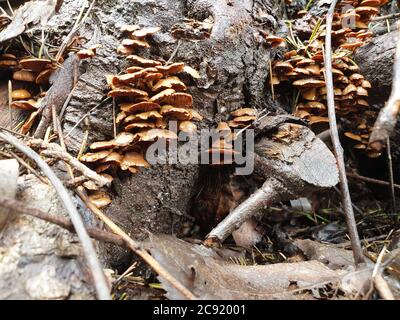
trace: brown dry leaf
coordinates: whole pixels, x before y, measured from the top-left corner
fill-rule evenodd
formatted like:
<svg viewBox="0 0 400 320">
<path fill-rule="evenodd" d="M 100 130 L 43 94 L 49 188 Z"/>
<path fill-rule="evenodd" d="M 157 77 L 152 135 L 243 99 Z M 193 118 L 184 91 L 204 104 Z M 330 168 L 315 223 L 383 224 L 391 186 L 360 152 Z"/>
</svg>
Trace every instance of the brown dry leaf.
<svg viewBox="0 0 400 320">
<path fill-rule="evenodd" d="M 52 0 L 48 0 L 46 1 L 30 1 L 26 3 L 15 11 L 11 22 L 0 34 L 0 43 L 16 37 L 24 33 L 28 25 L 40 23 L 42 26 L 46 25 L 51 16 L 59 9 L 60 1 Z"/>
<path fill-rule="evenodd" d="M 190 291 L 200 299 L 301 299 L 302 295 L 296 296 L 289 288 L 297 287 L 299 289 L 313 287 L 318 288 L 327 283 L 339 281 L 347 272 L 338 270 L 334 271 L 317 261 L 310 261 L 295 263 L 281 263 L 269 265 L 243 266 L 222 260 L 213 249 L 198 245 L 191 244 L 171 236 L 150 234 L 150 250 L 153 257 Z M 166 296 L 170 299 L 184 299 L 184 297 L 160 277 L 163 287 L 167 292 Z"/>
</svg>

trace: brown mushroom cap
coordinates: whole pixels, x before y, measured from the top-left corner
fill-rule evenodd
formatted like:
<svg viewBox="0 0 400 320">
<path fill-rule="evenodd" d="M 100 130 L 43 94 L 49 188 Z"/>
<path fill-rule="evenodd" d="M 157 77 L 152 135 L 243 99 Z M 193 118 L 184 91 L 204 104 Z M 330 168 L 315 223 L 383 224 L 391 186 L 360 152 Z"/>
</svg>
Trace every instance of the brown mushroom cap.
<svg viewBox="0 0 400 320">
<path fill-rule="evenodd" d="M 11 94 L 11 98 L 14 100 L 18 100 L 29 99 L 31 96 L 30 92 L 24 89 L 16 89 L 18 90 L 13 90 Z"/>
<path fill-rule="evenodd" d="M 100 191 L 101 192 L 96 192 L 96 193 L 89 196 L 89 199 L 91 203 L 95 206 L 100 209 L 105 207 L 111 203 L 112 201 L 108 194 L 104 192 Z"/>
<path fill-rule="evenodd" d="M 144 158 L 142 154 L 137 152 L 127 152 L 124 156 L 121 162 L 121 168 L 122 170 L 126 170 L 130 167 L 144 167 L 148 168 L 150 165 Z"/>
<path fill-rule="evenodd" d="M 141 38 L 145 37 L 149 35 L 151 35 L 161 30 L 160 27 L 151 27 L 147 28 L 143 28 L 138 30 L 133 31 L 132 34 L 133 37 Z"/>
<path fill-rule="evenodd" d="M 120 105 L 120 109 L 125 112 L 131 114 L 150 111 L 155 110 L 159 110 L 161 106 L 157 103 L 149 101 L 142 101 L 144 102 L 134 103 L 121 103 Z"/>
<path fill-rule="evenodd" d="M 351 93 L 352 92 L 357 92 L 357 87 L 353 84 L 348 84 L 345 89 L 344 89 L 342 93 L 343 95 L 347 95 Z"/>
<path fill-rule="evenodd" d="M 140 26 L 136 25 L 125 25 L 120 28 L 121 33 L 122 32 L 130 32 L 130 33 L 140 29 Z"/>
<path fill-rule="evenodd" d="M 4 69 L 13 68 L 11 67 L 16 67 L 18 64 L 18 62 L 14 60 L 0 60 L 0 68 Z"/>
<path fill-rule="evenodd" d="M 129 124 L 124 127 L 125 131 L 128 131 L 138 129 L 151 129 L 156 128 L 156 124 L 151 122 L 134 122 Z"/>
<path fill-rule="evenodd" d="M 356 94 L 359 96 L 368 96 L 368 91 L 364 88 L 360 86 L 358 87 L 357 88 Z"/>
<path fill-rule="evenodd" d="M 172 95 L 176 91 L 173 89 L 166 89 L 158 93 L 152 97 L 151 96 L 150 101 L 157 103 L 161 103 L 167 97 Z"/>
<path fill-rule="evenodd" d="M 310 88 L 312 89 L 301 90 L 301 95 L 304 99 L 313 101 L 317 99 L 318 97 L 316 88 Z"/>
<path fill-rule="evenodd" d="M 317 79 L 313 78 L 304 78 L 306 79 L 302 79 L 294 81 L 293 84 L 294 86 L 302 88 L 314 88 L 321 87 L 325 86 L 325 82 L 322 80 Z"/>
<path fill-rule="evenodd" d="M 203 120 L 203 116 L 195 110 L 193 109 L 189 109 L 188 111 L 190 112 L 191 116 L 191 120 L 194 121 L 201 121 Z"/>
<path fill-rule="evenodd" d="M 24 110 L 30 110 L 28 111 L 36 110 L 38 109 L 37 105 L 37 101 L 31 99 L 29 100 L 24 100 L 14 101 L 11 103 L 11 107 L 15 109 Z"/>
<path fill-rule="evenodd" d="M 351 42 L 353 43 L 349 43 L 341 44 L 340 47 L 344 49 L 350 50 L 354 50 L 363 45 L 365 43 L 363 42 Z"/>
<path fill-rule="evenodd" d="M 265 37 L 266 42 L 272 46 L 272 47 L 276 47 L 284 43 L 285 41 L 285 39 L 277 36 L 272 35 L 268 35 L 270 36 Z"/>
<path fill-rule="evenodd" d="M 116 124 L 118 124 L 122 122 L 122 119 L 123 121 L 126 117 L 127 115 L 123 110 L 121 113 L 120 111 L 117 115 L 115 120 Z"/>
<path fill-rule="evenodd" d="M 20 133 L 23 134 L 24 134 L 28 133 L 34 123 L 36 119 L 39 114 L 39 111 L 35 111 L 31 113 L 28 118 L 25 122 L 20 129 Z"/>
<path fill-rule="evenodd" d="M 96 162 L 105 158 L 111 153 L 111 150 L 100 150 L 102 151 L 91 153 L 87 153 L 81 156 L 79 160 L 83 162 Z"/>
<path fill-rule="evenodd" d="M 189 66 L 185 65 L 182 71 L 184 73 L 189 74 L 192 78 L 197 79 L 201 78 L 200 77 L 200 75 L 198 71 Z"/>
<path fill-rule="evenodd" d="M 141 98 L 148 97 L 148 93 L 145 91 L 137 89 L 127 86 L 120 86 L 122 87 L 117 87 L 110 91 L 109 90 L 108 96 L 115 97 L 132 97 Z"/>
<path fill-rule="evenodd" d="M 232 112 L 231 111 L 231 115 L 234 117 L 249 116 L 256 116 L 257 114 L 257 110 L 253 108 L 241 108 L 236 110 Z"/>
<path fill-rule="evenodd" d="M 120 147 L 124 147 L 129 145 L 138 138 L 137 137 L 137 136 L 129 132 L 122 132 L 118 134 L 115 139 L 115 145 Z"/>
<path fill-rule="evenodd" d="M 372 87 L 370 82 L 366 80 L 363 80 L 361 84 L 362 87 L 365 88 L 370 88 Z"/>
<path fill-rule="evenodd" d="M 152 110 L 153 111 L 149 111 L 141 113 L 131 115 L 125 118 L 124 121 L 126 123 L 138 121 L 140 122 L 143 120 L 150 120 L 161 119 L 162 117 L 162 116 L 158 111 Z"/>
<path fill-rule="evenodd" d="M 160 66 L 163 64 L 160 62 L 155 60 L 147 59 L 141 57 L 136 55 L 128 55 L 126 59 L 133 62 L 134 63 L 144 67 L 151 67 Z"/>
<path fill-rule="evenodd" d="M 181 122 L 180 122 L 178 127 L 180 131 L 182 131 L 189 134 L 193 134 L 197 132 L 197 127 L 193 122 L 189 121 L 183 121 Z"/>
<path fill-rule="evenodd" d="M 254 121 L 256 118 L 256 116 L 239 116 L 234 118 L 234 122 L 239 123 L 246 123 Z"/>
<path fill-rule="evenodd" d="M 50 67 L 51 65 L 51 60 L 47 59 L 31 58 L 26 58 L 28 59 L 23 59 L 19 61 L 20 65 L 25 69 L 30 70 L 35 72 L 39 72 Z"/>
<path fill-rule="evenodd" d="M 161 115 L 179 120 L 191 120 L 192 116 L 188 109 L 175 107 L 170 105 L 166 105 L 162 106 L 160 111 Z"/>
<path fill-rule="evenodd" d="M 361 136 L 353 133 L 351 132 L 345 132 L 344 135 L 349 138 L 353 140 L 361 142 L 362 140 Z"/>
<path fill-rule="evenodd" d="M 115 151 L 113 151 L 103 159 L 100 161 L 103 163 L 111 163 L 109 162 L 120 164 L 123 158 L 123 155 Z"/>
<path fill-rule="evenodd" d="M 177 139 L 177 135 L 173 132 L 169 130 L 165 129 L 151 129 L 138 133 L 138 137 L 139 136 L 141 141 L 152 141 L 156 139 L 160 139 L 163 138 L 169 140 L 175 140 Z"/>
<path fill-rule="evenodd" d="M 380 11 L 376 8 L 371 6 L 360 6 L 356 8 L 355 9 L 355 10 L 358 14 L 363 15 L 368 15 L 368 16 L 377 14 Z"/>
<path fill-rule="evenodd" d="M 167 66 L 156 66 L 159 72 L 163 73 L 166 76 L 178 73 L 183 71 L 184 69 L 185 64 L 181 62 L 175 62 L 177 63 L 173 63 Z"/>
<path fill-rule="evenodd" d="M 89 147 L 91 150 L 95 150 L 112 149 L 114 146 L 115 148 L 115 142 L 114 140 L 110 140 L 108 141 L 100 141 L 92 143 Z"/>
<path fill-rule="evenodd" d="M 165 89 L 171 88 L 177 91 L 183 91 L 187 89 L 186 85 L 177 77 L 176 76 L 173 76 L 163 79 L 160 80 L 153 86 L 152 91 L 164 90 Z"/>
<path fill-rule="evenodd" d="M 20 71 L 15 71 L 13 74 L 13 80 L 20 81 L 31 82 L 35 82 L 36 77 L 31 71 L 25 70 L 18 70 Z"/>
<path fill-rule="evenodd" d="M 91 58 L 95 56 L 95 51 L 91 49 L 82 49 L 77 52 L 77 55 L 81 60 Z"/>
<path fill-rule="evenodd" d="M 162 99 L 163 102 L 170 105 L 177 107 L 191 107 L 193 103 L 193 99 L 191 95 L 186 93 L 176 92 L 178 93 L 173 93 L 169 95 Z"/>
<path fill-rule="evenodd" d="M 141 48 L 146 49 L 150 47 L 150 46 L 146 41 L 137 39 L 124 39 L 121 43 L 124 47 L 135 48 Z"/>
<path fill-rule="evenodd" d="M 49 82 L 49 79 L 53 71 L 53 69 L 51 68 L 47 69 L 45 69 L 40 72 L 37 76 L 35 81 L 37 85 L 38 84 L 45 84 Z"/>
<path fill-rule="evenodd" d="M 314 101 L 309 101 L 311 102 L 307 102 L 304 107 L 306 109 L 311 109 L 322 110 L 326 110 L 326 108 L 324 104 L 320 102 Z"/>
<path fill-rule="evenodd" d="M 275 63 L 274 67 L 274 71 L 277 73 L 282 73 L 284 74 L 293 71 L 294 67 L 289 62 L 285 61 L 279 61 Z"/>
<path fill-rule="evenodd" d="M 143 67 L 136 66 L 133 66 L 129 67 L 126 69 L 127 73 L 134 73 L 138 71 L 140 71 L 144 69 Z"/>
</svg>

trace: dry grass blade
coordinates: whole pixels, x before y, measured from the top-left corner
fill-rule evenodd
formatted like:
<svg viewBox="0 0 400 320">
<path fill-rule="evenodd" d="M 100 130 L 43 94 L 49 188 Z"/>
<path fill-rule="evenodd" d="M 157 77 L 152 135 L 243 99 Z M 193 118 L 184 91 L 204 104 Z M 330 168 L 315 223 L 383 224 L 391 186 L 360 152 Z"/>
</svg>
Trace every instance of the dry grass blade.
<svg viewBox="0 0 400 320">
<path fill-rule="evenodd" d="M 327 92 L 327 97 L 328 113 L 330 128 L 332 142 L 339 172 L 340 186 L 341 188 L 343 208 L 350 237 L 352 246 L 355 263 L 357 265 L 364 262 L 364 258 L 359 238 L 350 195 L 348 186 L 344 160 L 343 149 L 340 142 L 338 131 L 335 111 L 334 96 L 333 82 L 332 67 L 331 36 L 333 16 L 337 0 L 333 0 L 328 11 L 326 18 L 325 54 L 324 57 L 326 72 L 325 77 Z"/>
<path fill-rule="evenodd" d="M 47 177 L 57 192 L 70 217 L 82 245 L 85 256 L 92 275 L 94 284 L 97 292 L 98 298 L 104 300 L 109 300 L 111 299 L 108 286 L 99 261 L 97 257 L 95 249 L 91 240 L 86 230 L 81 217 L 76 208 L 69 193 L 65 188 L 62 183 L 52 170 L 37 153 L 9 133 L 0 130 L 0 138 L 13 146 L 35 162 L 37 165 Z"/>
</svg>

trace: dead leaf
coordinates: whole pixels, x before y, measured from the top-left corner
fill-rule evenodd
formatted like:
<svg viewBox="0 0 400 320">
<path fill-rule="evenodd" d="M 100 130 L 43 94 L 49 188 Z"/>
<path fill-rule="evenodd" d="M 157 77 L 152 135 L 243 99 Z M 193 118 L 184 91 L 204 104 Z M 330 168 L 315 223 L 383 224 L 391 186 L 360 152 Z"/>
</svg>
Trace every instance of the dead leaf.
<svg viewBox="0 0 400 320">
<path fill-rule="evenodd" d="M 243 266 L 228 262 L 220 258 L 214 250 L 200 245 L 190 244 L 184 241 L 168 235 L 154 235 L 150 234 L 151 250 L 153 257 L 177 279 L 200 299 L 292 299 L 301 298 L 301 296 L 296 296 L 292 289 L 296 290 L 300 288 L 321 287 L 330 282 L 337 282 L 347 273 L 339 270 L 334 271 L 317 261 L 310 261 L 295 263 L 282 263 L 267 265 Z M 166 296 L 170 299 L 185 299 L 182 295 L 161 278 L 162 286 L 167 292 Z"/>
<path fill-rule="evenodd" d="M 11 22 L 0 34 L 0 43 L 16 37 L 20 35 L 25 32 L 27 28 L 37 24 L 44 26 L 53 14 L 57 11 L 63 2 L 59 0 L 47 0 L 45 1 L 31 1 L 26 3 L 21 7 L 15 11 Z"/>
<path fill-rule="evenodd" d="M 339 269 L 350 266 L 354 266 L 354 260 L 353 256 L 352 251 L 339 248 L 332 245 L 322 244 L 318 242 L 306 239 L 304 240 L 299 239 L 294 241 L 294 245 L 298 247 L 309 260 L 316 260 L 325 264 L 332 269 Z"/>
</svg>

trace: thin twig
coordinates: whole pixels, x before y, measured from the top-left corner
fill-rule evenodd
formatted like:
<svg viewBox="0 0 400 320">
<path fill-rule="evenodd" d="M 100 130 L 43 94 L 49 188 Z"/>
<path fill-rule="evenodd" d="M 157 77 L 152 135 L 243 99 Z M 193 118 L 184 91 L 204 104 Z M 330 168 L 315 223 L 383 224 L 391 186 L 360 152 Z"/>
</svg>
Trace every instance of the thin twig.
<svg viewBox="0 0 400 320">
<path fill-rule="evenodd" d="M 348 177 L 350 177 L 356 179 L 373 184 L 381 185 L 390 187 L 390 183 L 386 181 L 375 179 L 368 177 L 363 176 L 353 173 L 347 171 L 346 173 Z M 400 190 L 400 185 L 396 184 L 393 184 L 393 187 Z"/>
<path fill-rule="evenodd" d="M 80 123 L 94 111 L 99 107 L 110 100 L 111 100 L 111 97 L 107 97 L 107 98 L 103 100 L 98 104 L 92 108 L 79 119 L 76 123 L 67 133 L 64 137 L 66 139 L 76 128 L 77 127 L 78 127 Z"/>
<path fill-rule="evenodd" d="M 394 131 L 396 124 L 397 120 L 397 116 L 399 112 L 400 108 L 400 37 L 399 37 L 396 50 L 394 61 L 393 72 L 392 89 L 391 94 L 385 106 L 380 111 L 377 119 L 372 130 L 369 141 L 369 147 L 375 151 L 380 152 L 384 148 L 387 143 L 387 138 L 391 136 Z"/>
<path fill-rule="evenodd" d="M 378 21 L 390 19 L 394 19 L 400 17 L 400 13 L 394 13 L 390 14 L 376 17 L 374 17 L 370 20 L 372 21 Z"/>
<path fill-rule="evenodd" d="M 41 153 L 48 157 L 57 159 L 62 160 L 73 167 L 73 168 L 77 170 L 94 182 L 100 187 L 106 186 L 110 184 L 108 180 L 98 174 L 86 166 L 77 159 L 72 156 L 68 153 L 64 151 L 62 147 L 57 144 L 53 143 L 46 143 L 40 139 L 32 139 L 27 143 L 31 146 L 35 148 L 44 149 Z"/>
<path fill-rule="evenodd" d="M 387 152 L 388 164 L 389 178 L 391 194 L 392 204 L 392 212 L 395 213 L 397 212 L 396 198 L 394 186 L 393 166 L 392 161 L 391 148 L 390 143 L 390 139 L 391 138 L 387 137 Z M 397 224 L 397 218 L 395 214 L 394 217 L 394 223 Z"/>
<path fill-rule="evenodd" d="M 28 157 L 33 160 L 46 176 L 54 187 L 70 217 L 82 245 L 85 256 L 92 275 L 95 288 L 99 299 L 106 300 L 111 299 L 108 286 L 99 261 L 98 260 L 95 249 L 87 232 L 83 223 L 82 219 L 75 206 L 70 195 L 53 171 L 37 153 L 13 136 L 6 132 L 0 131 L 0 138 L 8 143 L 12 145 L 23 153 Z"/>
<path fill-rule="evenodd" d="M 353 252 L 355 264 L 357 265 L 364 262 L 364 258 L 357 229 L 350 195 L 347 180 L 342 145 L 341 147 L 338 131 L 335 110 L 333 86 L 332 65 L 331 38 L 332 24 L 333 16 L 337 0 L 333 0 L 326 16 L 325 54 L 324 55 L 326 75 L 325 75 L 327 94 L 328 116 L 329 120 L 332 144 L 338 167 L 343 207 L 347 224 Z"/>
<path fill-rule="evenodd" d="M 166 63 L 166 65 L 170 64 L 174 58 L 178 51 L 181 44 L 181 40 L 179 39 L 176 47 Z"/>
<path fill-rule="evenodd" d="M 16 213 L 29 215 L 40 219 L 57 225 L 71 232 L 75 233 L 74 227 L 70 219 L 57 215 L 47 213 L 35 208 L 27 207 L 23 202 L 7 198 L 0 195 L 0 206 L 8 209 Z M 112 243 L 121 246 L 125 246 L 125 243 L 120 236 L 97 228 L 85 227 L 90 237 L 97 240 Z"/>
<path fill-rule="evenodd" d="M 83 187 L 78 187 L 77 192 L 78 196 L 82 199 L 90 210 L 101 220 L 109 227 L 111 231 L 118 235 L 125 241 L 127 245 L 131 250 L 145 261 L 156 273 L 163 278 L 168 282 L 184 296 L 190 300 L 194 300 L 198 298 L 192 293 L 180 282 L 169 273 L 165 268 L 160 265 L 158 261 L 153 258 L 148 252 L 141 248 L 140 244 L 131 238 L 99 209 L 94 205 L 86 195 L 84 191 Z"/>
</svg>

